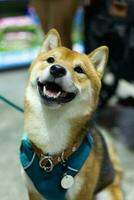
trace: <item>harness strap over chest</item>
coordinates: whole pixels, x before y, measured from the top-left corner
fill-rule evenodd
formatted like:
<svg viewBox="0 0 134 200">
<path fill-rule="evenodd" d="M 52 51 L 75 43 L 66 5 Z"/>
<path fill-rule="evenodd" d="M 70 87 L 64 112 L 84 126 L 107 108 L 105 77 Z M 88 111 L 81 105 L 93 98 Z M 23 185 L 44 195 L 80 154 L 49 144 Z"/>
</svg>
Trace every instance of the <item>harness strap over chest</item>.
<svg viewBox="0 0 134 200">
<path fill-rule="evenodd" d="M 34 185 L 39 192 L 44 197 L 50 200 L 56 199 L 60 200 L 64 200 L 65 198 L 66 189 L 61 188 L 61 180 L 65 172 L 62 165 L 60 164 L 56 165 L 50 173 L 46 173 L 39 165 L 39 159 L 37 155 L 34 151 L 30 142 L 27 136 L 24 136 L 22 140 L 20 152 L 20 160 L 23 167 L 25 171 L 32 181 Z M 88 133 L 79 148 L 69 157 L 67 161 L 68 165 L 66 172 L 67 174 L 72 176 L 74 177 L 80 170 L 86 160 L 90 154 L 93 147 L 93 141 L 92 136 Z"/>
</svg>

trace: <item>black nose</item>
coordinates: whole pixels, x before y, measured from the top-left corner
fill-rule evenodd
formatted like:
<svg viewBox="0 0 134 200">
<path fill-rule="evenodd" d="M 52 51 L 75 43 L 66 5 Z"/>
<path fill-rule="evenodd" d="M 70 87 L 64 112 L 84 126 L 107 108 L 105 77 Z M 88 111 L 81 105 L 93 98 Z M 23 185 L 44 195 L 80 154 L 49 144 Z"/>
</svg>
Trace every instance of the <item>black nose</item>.
<svg viewBox="0 0 134 200">
<path fill-rule="evenodd" d="M 52 65 L 50 69 L 50 71 L 51 75 L 55 78 L 59 78 L 65 76 L 66 74 L 66 69 L 63 67 L 59 65 Z"/>
</svg>

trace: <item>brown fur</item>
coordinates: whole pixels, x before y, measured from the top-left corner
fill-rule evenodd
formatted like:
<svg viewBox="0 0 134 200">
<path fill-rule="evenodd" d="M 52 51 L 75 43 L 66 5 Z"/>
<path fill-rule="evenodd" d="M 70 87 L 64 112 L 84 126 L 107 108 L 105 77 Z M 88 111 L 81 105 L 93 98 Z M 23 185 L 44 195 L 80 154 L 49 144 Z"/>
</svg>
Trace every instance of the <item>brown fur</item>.
<svg viewBox="0 0 134 200">
<path fill-rule="evenodd" d="M 32 192 L 28 192 L 29 200 L 41 200 L 41 198 L 39 194 Z"/>
</svg>

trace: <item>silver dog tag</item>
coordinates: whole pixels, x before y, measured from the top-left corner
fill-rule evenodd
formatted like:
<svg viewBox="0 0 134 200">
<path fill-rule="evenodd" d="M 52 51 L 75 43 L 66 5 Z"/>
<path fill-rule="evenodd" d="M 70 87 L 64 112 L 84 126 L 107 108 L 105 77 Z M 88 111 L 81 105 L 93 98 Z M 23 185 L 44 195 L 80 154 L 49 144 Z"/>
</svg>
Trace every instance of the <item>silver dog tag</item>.
<svg viewBox="0 0 134 200">
<path fill-rule="evenodd" d="M 61 184 L 62 188 L 67 189 L 68 189 L 72 186 L 74 182 L 74 178 L 70 175 L 65 175 L 61 180 Z"/>
</svg>

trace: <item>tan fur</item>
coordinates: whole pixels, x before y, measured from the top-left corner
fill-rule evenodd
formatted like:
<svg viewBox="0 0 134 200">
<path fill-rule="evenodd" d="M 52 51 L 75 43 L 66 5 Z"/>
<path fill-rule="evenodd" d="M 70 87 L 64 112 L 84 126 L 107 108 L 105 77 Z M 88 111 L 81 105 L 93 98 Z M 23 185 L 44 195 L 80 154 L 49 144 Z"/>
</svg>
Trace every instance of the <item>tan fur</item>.
<svg viewBox="0 0 134 200">
<path fill-rule="evenodd" d="M 41 200 L 40 196 L 36 193 L 28 191 L 30 192 L 28 192 L 29 200 Z"/>
<path fill-rule="evenodd" d="M 43 47 L 44 51 L 40 53 L 33 63 L 30 69 L 30 75 L 25 98 L 25 129 L 28 134 L 30 140 L 45 153 L 56 154 L 61 152 L 70 147 L 77 140 L 82 140 L 88 129 L 88 123 L 92 115 L 96 108 L 98 102 L 101 85 L 101 80 L 107 60 L 108 51 L 107 47 L 100 47 L 87 56 L 70 50 L 64 47 L 57 46 L 61 43 L 58 33 L 54 30 L 51 30 L 46 37 Z M 67 88 L 73 88 L 74 86 L 78 88 L 79 92 L 74 100 L 57 108 L 51 109 L 41 104 L 39 94 L 37 88 L 37 78 L 41 76 L 46 76 L 46 70 L 49 69 L 49 64 L 45 61 L 49 56 L 53 56 L 55 58 L 55 62 L 65 67 L 68 73 L 64 80 L 71 85 Z M 94 194 L 99 178 L 103 156 L 102 151 L 103 147 L 99 134 L 95 133 L 93 134 L 94 144 L 91 154 L 87 159 L 82 168 L 76 176 L 74 186 L 75 191 L 69 190 L 67 192 L 67 200 L 92 200 L 95 198 Z M 110 186 L 106 188 L 112 200 L 123 200 L 122 194 L 120 189 L 121 175 L 120 165 L 112 146 L 107 142 L 110 148 L 109 151 L 110 156 L 116 171 L 116 176 L 114 181 Z M 75 65 L 81 65 L 82 68 L 86 74 L 79 74 L 74 71 Z M 29 191 L 29 200 L 41 200 L 34 192 Z M 81 183 L 78 189 L 76 182 L 78 177 Z"/>
<path fill-rule="evenodd" d="M 110 193 L 112 197 L 112 200 L 122 200 L 124 199 L 123 194 L 120 188 L 121 188 L 121 184 L 123 176 L 123 169 L 122 169 L 120 161 L 117 155 L 117 153 L 110 139 L 106 136 L 105 138 L 108 146 L 109 148 L 108 147 L 110 157 L 113 164 L 114 168 L 116 172 L 116 174 L 113 184 L 112 184 L 108 187 L 105 189 L 109 192 L 107 193 Z"/>
</svg>

